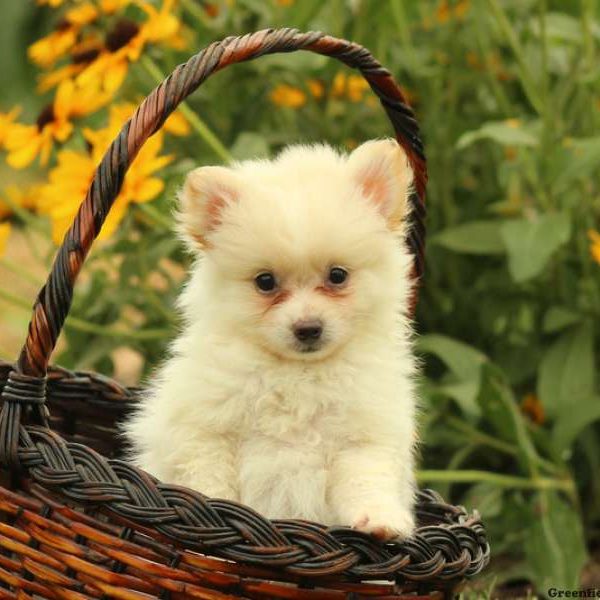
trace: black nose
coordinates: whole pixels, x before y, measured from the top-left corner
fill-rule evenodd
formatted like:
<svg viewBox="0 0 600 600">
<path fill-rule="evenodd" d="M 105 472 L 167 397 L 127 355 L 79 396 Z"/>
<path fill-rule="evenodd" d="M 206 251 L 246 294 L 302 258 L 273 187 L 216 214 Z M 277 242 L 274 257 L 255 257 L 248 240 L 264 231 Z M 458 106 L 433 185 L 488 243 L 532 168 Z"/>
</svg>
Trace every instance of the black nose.
<svg viewBox="0 0 600 600">
<path fill-rule="evenodd" d="M 294 324 L 293 329 L 295 337 L 302 342 L 312 342 L 317 340 L 321 337 L 323 329 L 322 322 L 319 320 L 301 321 Z"/>
</svg>

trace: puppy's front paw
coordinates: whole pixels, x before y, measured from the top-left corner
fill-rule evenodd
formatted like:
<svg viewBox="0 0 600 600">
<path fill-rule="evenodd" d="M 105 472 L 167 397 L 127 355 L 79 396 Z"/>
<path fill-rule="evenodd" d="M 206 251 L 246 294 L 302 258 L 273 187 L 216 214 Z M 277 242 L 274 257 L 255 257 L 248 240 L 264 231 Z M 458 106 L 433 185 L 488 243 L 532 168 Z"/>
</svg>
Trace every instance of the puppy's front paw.
<svg viewBox="0 0 600 600">
<path fill-rule="evenodd" d="M 358 516 L 352 521 L 352 528 L 369 534 L 379 540 L 384 541 L 395 539 L 403 539 L 409 537 L 415 529 L 415 525 L 414 518 L 410 511 L 405 508 L 396 506 L 392 507 L 384 507 L 380 506 L 376 507 L 367 508 L 357 513 Z"/>
</svg>

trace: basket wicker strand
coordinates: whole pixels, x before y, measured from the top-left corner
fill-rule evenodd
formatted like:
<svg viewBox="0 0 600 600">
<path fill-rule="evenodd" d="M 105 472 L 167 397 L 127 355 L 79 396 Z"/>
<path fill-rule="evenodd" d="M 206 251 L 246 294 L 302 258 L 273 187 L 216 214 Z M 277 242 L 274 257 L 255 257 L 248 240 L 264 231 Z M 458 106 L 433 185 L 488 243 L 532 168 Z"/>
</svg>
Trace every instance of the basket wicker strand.
<svg viewBox="0 0 600 600">
<path fill-rule="evenodd" d="M 384 544 L 347 527 L 328 527 L 303 520 L 268 520 L 248 507 L 234 502 L 208 498 L 201 493 L 165 483 L 121 460 L 116 425 L 135 406 L 138 389 L 128 389 L 100 375 L 47 366 L 70 307 L 75 280 L 122 184 L 126 171 L 145 141 L 158 130 L 171 112 L 211 74 L 229 65 L 272 53 L 305 50 L 330 56 L 361 72 L 377 95 L 415 172 L 415 183 L 407 242 L 414 257 L 413 276 L 418 279 L 423 271 L 426 165 L 416 120 L 401 91 L 389 73 L 362 46 L 317 32 L 301 33 L 293 29 L 266 30 L 213 43 L 179 67 L 145 99 L 106 152 L 77 215 L 58 252 L 50 274 L 35 303 L 26 341 L 16 364 L 0 362 L 0 461 L 3 468 L 0 504 L 0 598 L 234 598 L 312 598 L 316 599 L 432 597 L 453 596 L 466 579 L 482 571 L 489 559 L 489 546 L 479 515 L 445 503 L 434 491 L 420 491 L 416 508 L 419 527 L 410 540 Z"/>
</svg>

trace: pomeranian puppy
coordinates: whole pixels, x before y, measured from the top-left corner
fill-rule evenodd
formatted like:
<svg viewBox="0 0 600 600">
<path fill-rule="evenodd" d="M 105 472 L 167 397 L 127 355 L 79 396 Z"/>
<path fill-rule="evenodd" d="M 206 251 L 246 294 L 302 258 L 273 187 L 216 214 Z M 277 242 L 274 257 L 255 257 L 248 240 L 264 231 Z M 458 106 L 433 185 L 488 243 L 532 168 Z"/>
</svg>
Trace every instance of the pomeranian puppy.
<svg viewBox="0 0 600 600">
<path fill-rule="evenodd" d="M 190 172 L 180 193 L 179 230 L 197 258 L 180 302 L 186 325 L 126 430 L 136 464 L 162 481 L 191 487 L 211 497 L 240 501 L 270 518 L 297 518 L 353 527 L 383 539 L 408 536 L 413 530 L 415 415 L 414 367 L 407 310 L 411 286 L 411 258 L 404 241 L 412 173 L 403 149 L 393 140 L 368 141 L 346 156 L 325 145 L 289 147 L 274 160 L 243 161 L 230 167 L 202 167 Z"/>
</svg>

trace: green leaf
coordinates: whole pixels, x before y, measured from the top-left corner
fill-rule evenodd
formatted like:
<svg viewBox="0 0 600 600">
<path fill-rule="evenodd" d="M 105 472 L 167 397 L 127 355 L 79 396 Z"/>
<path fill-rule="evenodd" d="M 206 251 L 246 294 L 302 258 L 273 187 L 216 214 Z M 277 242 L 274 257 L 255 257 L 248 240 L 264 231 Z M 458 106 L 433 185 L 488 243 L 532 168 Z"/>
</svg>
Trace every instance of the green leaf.
<svg viewBox="0 0 600 600">
<path fill-rule="evenodd" d="M 416 347 L 420 352 L 433 354 L 440 358 L 457 377 L 462 380 L 469 380 L 478 372 L 482 364 L 487 363 L 487 357 L 482 353 L 471 346 L 443 335 L 435 334 L 428 334 L 420 337 L 417 342 Z"/>
<path fill-rule="evenodd" d="M 261 158 L 265 158 L 269 156 L 269 147 L 265 139 L 260 135 L 250 132 L 242 132 L 237 137 L 234 143 L 230 149 L 231 153 L 235 160 L 240 160 Z"/>
<path fill-rule="evenodd" d="M 573 410 L 566 412 L 558 419 L 554 427 L 552 435 L 552 442 L 558 453 L 561 454 L 571 448 L 572 444 L 580 433 L 594 421 L 600 420 L 600 396 L 594 396 L 573 401 Z M 569 458 L 570 454 L 563 458 Z"/>
<path fill-rule="evenodd" d="M 563 333 L 555 343 L 547 350 L 542 359 L 539 369 L 537 392 L 548 416 L 557 419 L 571 419 L 576 409 L 575 402 L 579 399 L 592 397 L 594 393 L 595 372 L 593 326 L 586 324 L 582 324 Z"/>
<path fill-rule="evenodd" d="M 555 182 L 557 186 L 565 186 L 574 180 L 592 177 L 596 174 L 597 170 L 600 165 L 600 136 L 597 137 L 569 140 L 567 147 L 568 153 L 563 169 L 556 174 Z"/>
<path fill-rule="evenodd" d="M 543 492 L 534 499 L 533 512 L 525 539 L 525 553 L 533 575 L 536 586 L 541 590 L 546 590 L 552 587 L 560 589 L 572 589 L 578 587 L 581 570 L 587 558 L 587 554 L 580 517 L 573 507 L 555 492 Z"/>
<path fill-rule="evenodd" d="M 544 316 L 543 325 L 543 331 L 549 333 L 556 332 L 581 321 L 582 317 L 581 315 L 563 307 L 559 306 L 553 306 L 548 309 Z"/>
<path fill-rule="evenodd" d="M 505 376 L 499 368 L 489 362 L 482 367 L 482 378 L 480 391 L 477 400 L 487 421 L 491 426 L 504 440 L 515 443 L 517 447 L 519 460 L 524 470 L 530 470 L 532 464 L 537 460 L 537 453 L 524 421 L 523 416 L 519 410 L 513 393 L 506 380 Z"/>
<path fill-rule="evenodd" d="M 545 34 L 548 39 L 563 40 L 580 44 L 583 34 L 580 20 L 574 18 L 564 13 L 550 12 L 545 15 Z M 538 20 L 533 20 L 531 24 L 533 31 L 540 36 L 541 33 Z"/>
<path fill-rule="evenodd" d="M 477 141 L 483 139 L 490 139 L 503 146 L 518 146 L 533 147 L 539 144 L 537 137 L 513 120 L 493 122 L 485 123 L 480 129 L 464 133 L 458 140 L 456 144 L 457 149 L 462 149 L 467 147 Z"/>
<path fill-rule="evenodd" d="M 468 490 L 461 500 L 461 504 L 465 506 L 469 512 L 476 509 L 482 516 L 484 520 L 495 517 L 501 514 L 503 503 L 503 491 L 501 487 L 483 482 L 474 485 Z"/>
<path fill-rule="evenodd" d="M 461 225 L 443 230 L 442 232 L 431 238 L 430 242 L 460 253 L 482 255 L 497 254 L 501 254 L 505 252 L 505 248 L 500 232 L 501 221 L 473 221 Z"/>
<path fill-rule="evenodd" d="M 487 357 L 482 353 L 468 345 L 445 336 L 436 334 L 430 334 L 419 337 L 416 347 L 418 351 L 435 355 L 443 361 L 452 373 L 454 381 L 441 385 L 438 389 L 456 400 L 464 413 L 477 417 L 481 413 L 475 399 L 479 390 L 481 365 L 487 361 Z"/>
<path fill-rule="evenodd" d="M 514 281 L 520 283 L 532 278 L 539 274 L 544 268 L 554 252 L 570 239 L 571 232 L 570 219 L 568 215 L 564 213 L 541 215 L 534 219 L 527 219 L 511 220 L 502 224 L 500 231 L 508 252 L 508 267 Z"/>
</svg>

